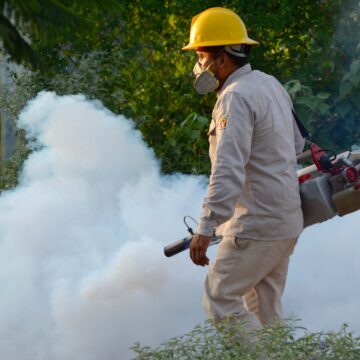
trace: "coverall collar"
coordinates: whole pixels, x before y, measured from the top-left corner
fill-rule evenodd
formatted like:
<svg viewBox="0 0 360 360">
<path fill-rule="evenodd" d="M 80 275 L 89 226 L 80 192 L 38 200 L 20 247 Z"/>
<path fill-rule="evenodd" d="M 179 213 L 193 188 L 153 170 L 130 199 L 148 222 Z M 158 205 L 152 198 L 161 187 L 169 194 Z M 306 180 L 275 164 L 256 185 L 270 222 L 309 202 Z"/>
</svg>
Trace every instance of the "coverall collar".
<svg viewBox="0 0 360 360">
<path fill-rule="evenodd" d="M 242 76 L 251 72 L 252 70 L 251 66 L 249 63 L 239 68 L 229 75 L 219 92 L 217 93 L 217 97 L 218 97 L 223 93 L 224 89 L 228 86 L 236 79 Z"/>
</svg>

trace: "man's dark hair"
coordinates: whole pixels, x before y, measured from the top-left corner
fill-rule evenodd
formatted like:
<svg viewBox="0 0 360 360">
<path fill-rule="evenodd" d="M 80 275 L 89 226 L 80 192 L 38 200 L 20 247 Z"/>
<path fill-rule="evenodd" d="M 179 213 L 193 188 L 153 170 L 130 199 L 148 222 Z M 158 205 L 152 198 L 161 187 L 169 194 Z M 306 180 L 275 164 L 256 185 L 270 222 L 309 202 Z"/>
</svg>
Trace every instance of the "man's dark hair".
<svg viewBox="0 0 360 360">
<path fill-rule="evenodd" d="M 241 57 L 231 54 L 227 52 L 226 53 L 231 60 L 237 67 L 241 67 L 248 63 L 248 57 L 250 53 L 252 46 L 250 45 L 246 45 L 245 44 L 243 53 L 247 56 L 245 57 Z M 199 48 L 199 50 L 207 52 L 214 54 L 219 53 L 223 48 L 224 50 L 225 46 L 207 46 L 209 47 L 205 47 Z"/>
</svg>

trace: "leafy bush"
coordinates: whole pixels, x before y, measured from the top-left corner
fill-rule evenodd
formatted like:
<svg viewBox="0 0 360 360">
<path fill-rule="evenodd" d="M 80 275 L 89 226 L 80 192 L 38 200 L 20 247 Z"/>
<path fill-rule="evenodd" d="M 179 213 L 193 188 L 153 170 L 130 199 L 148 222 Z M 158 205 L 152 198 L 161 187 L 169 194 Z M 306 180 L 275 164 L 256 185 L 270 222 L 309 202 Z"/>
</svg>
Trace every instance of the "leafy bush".
<svg viewBox="0 0 360 360">
<path fill-rule="evenodd" d="M 349 69 L 343 76 L 340 82 L 338 90 L 333 94 L 322 92 L 314 94 L 312 89 L 308 86 L 303 85 L 299 80 L 292 80 L 284 85 L 292 98 L 299 116 L 311 131 L 313 136 L 313 140 L 324 147 L 333 149 L 335 152 L 351 148 L 352 145 L 360 143 L 360 60 L 356 59 L 350 65 Z"/>
<path fill-rule="evenodd" d="M 7 114 L 11 120 L 15 122 L 20 112 L 24 107 L 28 101 L 36 95 L 39 90 L 33 80 L 33 74 L 29 71 L 24 71 L 19 78 L 14 77 L 14 83 L 8 87 L 7 91 L 0 98 L 0 106 Z M 18 183 L 18 177 L 20 169 L 24 161 L 27 157 L 30 151 L 27 145 L 24 130 L 17 129 L 16 132 L 16 146 L 14 152 L 10 158 L 10 159 L 1 164 L 0 185 L 0 191 L 9 189 L 15 187 Z"/>
<path fill-rule="evenodd" d="M 137 343 L 131 348 L 136 354 L 136 360 L 243 360 L 272 360 L 360 360 L 360 338 L 352 335 L 345 324 L 339 332 L 319 333 L 311 333 L 302 328 L 295 326 L 296 322 L 292 320 L 287 320 L 282 323 L 276 323 L 261 330 L 257 333 L 258 341 L 254 342 L 249 340 L 240 324 L 234 321 L 225 320 L 215 324 L 209 321 L 197 326 L 188 334 L 170 339 L 155 349 Z M 302 335 L 298 334 L 301 330 Z"/>
</svg>

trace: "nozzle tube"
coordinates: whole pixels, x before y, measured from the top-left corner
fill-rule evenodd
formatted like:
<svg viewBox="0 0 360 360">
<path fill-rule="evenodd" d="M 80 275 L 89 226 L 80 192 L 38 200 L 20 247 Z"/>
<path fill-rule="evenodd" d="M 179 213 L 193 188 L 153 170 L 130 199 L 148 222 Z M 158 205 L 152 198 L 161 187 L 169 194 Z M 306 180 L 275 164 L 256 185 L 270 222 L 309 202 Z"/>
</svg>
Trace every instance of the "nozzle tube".
<svg viewBox="0 0 360 360">
<path fill-rule="evenodd" d="M 166 246 L 165 245 L 164 252 L 165 256 L 170 257 L 179 253 L 189 248 L 193 237 L 192 235 L 188 236 L 188 237 L 184 238 Z M 213 235 L 210 244 L 210 246 L 217 244 L 222 240 L 222 236 L 217 236 Z"/>
<path fill-rule="evenodd" d="M 179 253 L 189 248 L 192 240 L 192 235 L 191 235 L 166 246 L 165 245 L 164 252 L 165 256 L 170 257 Z"/>
</svg>

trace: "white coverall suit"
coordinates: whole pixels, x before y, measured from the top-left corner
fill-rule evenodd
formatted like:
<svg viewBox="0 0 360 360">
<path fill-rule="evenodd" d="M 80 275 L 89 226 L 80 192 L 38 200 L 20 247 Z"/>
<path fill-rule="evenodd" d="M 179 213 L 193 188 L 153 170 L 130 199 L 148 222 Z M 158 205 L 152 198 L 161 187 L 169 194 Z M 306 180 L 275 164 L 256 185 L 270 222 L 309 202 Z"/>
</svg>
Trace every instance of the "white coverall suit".
<svg viewBox="0 0 360 360">
<path fill-rule="evenodd" d="M 250 330 L 258 329 L 275 318 L 281 318 L 282 313 L 280 300 L 284 289 L 289 259 L 299 235 L 303 229 L 303 218 L 296 169 L 296 154 L 301 153 L 304 143 L 292 114 L 292 102 L 286 91 L 275 78 L 259 71 L 252 71 L 250 63 L 234 71 L 227 79 L 218 94 L 209 131 L 210 155 L 212 167 L 207 196 L 205 198 L 202 214 L 196 232 L 203 235 L 212 235 L 215 229 L 217 234 L 224 236 L 218 248 L 215 262 L 211 264 L 205 282 L 204 303 L 205 311 L 210 318 L 219 318 L 235 315 Z"/>
</svg>

